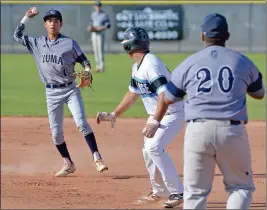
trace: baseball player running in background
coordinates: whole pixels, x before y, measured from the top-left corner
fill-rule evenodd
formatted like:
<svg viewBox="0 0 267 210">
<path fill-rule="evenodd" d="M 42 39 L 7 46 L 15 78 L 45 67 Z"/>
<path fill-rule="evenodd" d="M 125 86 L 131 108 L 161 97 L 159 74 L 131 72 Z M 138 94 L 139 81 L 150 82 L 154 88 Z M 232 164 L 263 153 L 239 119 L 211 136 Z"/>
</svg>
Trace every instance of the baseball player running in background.
<svg viewBox="0 0 267 210">
<path fill-rule="evenodd" d="M 62 26 L 62 17 L 60 12 L 56 10 L 49 10 L 43 18 L 45 27 L 48 33 L 48 36 L 33 37 L 22 34 L 28 20 L 38 14 L 36 7 L 32 7 L 27 11 L 20 24 L 16 29 L 14 33 L 14 39 L 19 43 L 26 47 L 33 56 L 36 62 L 41 80 L 46 85 L 46 98 L 49 122 L 52 133 L 52 139 L 64 161 L 64 164 L 61 170 L 54 175 L 57 176 L 66 176 L 76 170 L 74 163 L 70 156 L 64 139 L 63 130 L 64 104 L 67 104 L 72 114 L 77 127 L 84 136 L 91 150 L 97 171 L 101 172 L 108 169 L 106 165 L 103 162 L 99 152 L 94 134 L 86 119 L 83 101 L 81 95 L 80 89 L 76 86 L 74 72 L 74 67 L 77 61 L 83 66 L 90 77 L 90 64 L 84 54 L 81 50 L 77 42 L 61 34 L 60 29 Z"/>
<path fill-rule="evenodd" d="M 171 80 L 167 85 L 167 89 L 164 94 L 164 107 L 156 113 L 155 120 L 159 121 L 163 118 L 167 105 L 182 100 L 186 93 L 187 97 L 185 104 L 185 118 L 188 123 L 185 134 L 184 151 L 184 209 L 205 209 L 208 196 L 211 190 L 215 167 L 216 162 L 222 174 L 225 189 L 229 194 L 227 205 L 227 209 L 249 209 L 252 199 L 252 193 L 256 190 L 254 186 L 249 143 L 245 125 L 248 120 L 246 102 L 246 93 L 256 99 L 262 99 L 265 94 L 261 73 L 251 60 L 242 54 L 234 51 L 225 47 L 225 43 L 229 38 L 228 25 L 226 19 L 222 15 L 214 13 L 209 15 L 205 18 L 201 27 L 202 31 L 201 38 L 204 43 L 205 48 L 189 57 L 176 68 L 172 74 Z M 154 135 L 148 131 L 147 135 Z M 154 127 L 159 126 L 156 122 Z"/>
<path fill-rule="evenodd" d="M 130 28 L 125 31 L 125 40 L 122 42 L 124 49 L 135 62 L 132 68 L 132 75 L 128 91 L 120 103 L 112 113 L 102 112 L 98 113 L 97 118 L 97 123 L 104 121 L 111 121 L 115 123 L 116 119 L 132 106 L 141 94 L 141 97 L 147 112 L 150 116 L 147 122 L 148 127 L 154 121 L 153 116 L 158 108 L 162 106 L 158 99 L 162 97 L 168 80 L 170 79 L 171 75 L 163 62 L 149 51 L 149 47 L 150 43 L 148 34 L 144 29 L 135 27 L 137 28 Z M 181 183 L 174 164 L 165 149 L 184 127 L 184 115 L 183 102 L 179 102 L 169 107 L 157 131 L 154 136 L 149 136 L 153 139 L 144 138 L 144 145 L 142 149 L 146 167 L 150 176 L 150 179 L 153 191 L 140 201 L 158 201 L 164 197 L 169 197 L 168 201 L 162 205 L 166 207 L 173 207 L 181 203 L 183 198 L 183 187 Z"/>
</svg>

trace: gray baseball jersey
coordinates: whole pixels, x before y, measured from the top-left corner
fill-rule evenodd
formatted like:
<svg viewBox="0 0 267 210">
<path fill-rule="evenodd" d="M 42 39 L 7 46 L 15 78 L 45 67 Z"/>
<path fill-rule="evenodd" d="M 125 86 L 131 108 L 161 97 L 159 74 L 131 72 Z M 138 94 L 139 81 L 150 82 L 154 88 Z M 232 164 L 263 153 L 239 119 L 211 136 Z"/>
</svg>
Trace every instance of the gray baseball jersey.
<svg viewBox="0 0 267 210">
<path fill-rule="evenodd" d="M 250 59 L 239 53 L 227 48 L 219 46 L 209 46 L 189 57 L 174 70 L 171 81 L 168 83 L 167 87 L 166 96 L 173 101 L 175 101 L 187 94 L 185 105 L 185 118 L 187 121 L 200 118 L 215 119 L 248 120 L 246 102 L 246 92 L 255 92 L 262 89 L 262 77 L 260 72 Z"/>
<path fill-rule="evenodd" d="M 30 53 L 34 56 L 37 66 L 40 77 L 42 82 L 46 84 L 63 84 L 75 81 L 73 74 L 76 62 L 78 62 L 83 66 L 88 65 L 89 62 L 77 43 L 76 41 L 61 34 L 58 39 L 53 41 L 49 40 L 47 36 L 34 37 L 23 35 L 23 31 L 25 27 L 25 24 L 20 24 L 16 29 L 14 33 L 14 39 L 19 43 L 27 47 Z"/>
<path fill-rule="evenodd" d="M 98 12 L 94 11 L 91 15 L 91 17 L 89 25 L 91 25 L 95 27 L 100 26 L 108 26 L 106 27 L 110 28 L 110 20 L 108 14 L 103 11 Z"/>
</svg>

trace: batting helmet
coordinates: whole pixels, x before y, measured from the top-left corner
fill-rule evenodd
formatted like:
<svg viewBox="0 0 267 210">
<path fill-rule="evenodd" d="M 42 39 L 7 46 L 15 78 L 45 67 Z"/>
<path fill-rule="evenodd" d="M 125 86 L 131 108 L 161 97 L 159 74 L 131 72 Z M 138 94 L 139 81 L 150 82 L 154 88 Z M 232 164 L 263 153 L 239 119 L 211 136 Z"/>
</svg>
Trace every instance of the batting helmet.
<svg viewBox="0 0 267 210">
<path fill-rule="evenodd" d="M 149 47 L 150 43 L 148 34 L 143 28 L 137 27 L 131 27 L 133 28 L 128 28 L 124 33 L 124 40 L 120 43 L 122 43 L 125 51 L 129 54 L 137 50 L 140 50 L 149 51 Z"/>
</svg>

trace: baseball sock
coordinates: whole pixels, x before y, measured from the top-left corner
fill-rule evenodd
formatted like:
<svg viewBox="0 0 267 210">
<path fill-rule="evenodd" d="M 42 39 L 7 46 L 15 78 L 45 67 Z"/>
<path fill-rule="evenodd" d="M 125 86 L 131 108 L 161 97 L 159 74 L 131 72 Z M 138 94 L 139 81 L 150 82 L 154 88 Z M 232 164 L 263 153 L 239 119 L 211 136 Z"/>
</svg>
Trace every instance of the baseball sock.
<svg viewBox="0 0 267 210">
<path fill-rule="evenodd" d="M 90 149 L 92 153 L 94 160 L 101 159 L 101 157 L 99 153 L 95 137 L 94 133 L 93 132 L 85 136 L 86 141 L 89 146 Z"/>
<path fill-rule="evenodd" d="M 63 144 L 57 145 L 56 146 L 57 148 L 64 160 L 66 158 L 70 160 L 71 163 L 73 163 L 70 157 L 70 155 L 68 151 L 67 146 L 65 142 L 61 143 Z"/>
</svg>

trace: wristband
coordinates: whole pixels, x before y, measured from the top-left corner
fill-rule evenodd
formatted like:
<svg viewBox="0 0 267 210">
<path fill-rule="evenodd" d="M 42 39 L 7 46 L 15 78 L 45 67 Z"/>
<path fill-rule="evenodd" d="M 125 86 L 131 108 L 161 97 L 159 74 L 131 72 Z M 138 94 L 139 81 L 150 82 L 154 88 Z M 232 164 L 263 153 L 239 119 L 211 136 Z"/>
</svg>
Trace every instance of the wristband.
<svg viewBox="0 0 267 210">
<path fill-rule="evenodd" d="M 26 25 L 30 18 L 26 16 L 25 15 L 21 21 L 22 24 Z"/>
<path fill-rule="evenodd" d="M 110 113 L 111 117 L 116 117 L 114 112 L 112 112 Z"/>
<path fill-rule="evenodd" d="M 153 116 L 150 116 L 148 119 L 147 124 L 152 124 L 157 126 L 161 123 L 160 122 L 154 119 Z"/>
<path fill-rule="evenodd" d="M 116 117 L 114 112 L 112 112 L 110 113 L 111 117 L 111 127 L 113 131 L 115 129 Z"/>
</svg>

